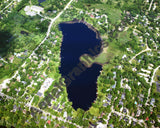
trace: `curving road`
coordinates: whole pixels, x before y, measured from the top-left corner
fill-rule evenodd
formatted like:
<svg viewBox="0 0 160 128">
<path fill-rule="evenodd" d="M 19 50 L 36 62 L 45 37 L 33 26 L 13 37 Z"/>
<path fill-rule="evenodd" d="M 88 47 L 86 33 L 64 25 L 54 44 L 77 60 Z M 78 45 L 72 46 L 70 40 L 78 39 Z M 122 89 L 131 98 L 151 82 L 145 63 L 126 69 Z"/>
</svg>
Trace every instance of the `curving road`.
<svg viewBox="0 0 160 128">
<path fill-rule="evenodd" d="M 153 74 L 151 78 L 150 87 L 148 91 L 147 101 L 146 101 L 145 105 L 148 105 L 148 103 L 151 91 L 152 83 L 154 82 L 154 78 L 157 71 L 160 67 L 160 64 L 158 67 L 154 69 Z"/>
<path fill-rule="evenodd" d="M 138 53 L 133 57 L 132 58 L 129 62 L 130 63 L 132 63 L 133 59 L 134 59 L 139 55 L 147 51 L 151 51 L 151 50 L 148 46 L 148 44 L 146 49 L 141 51 L 141 52 Z"/>
<path fill-rule="evenodd" d="M 50 34 L 51 28 L 53 24 L 62 14 L 70 5 L 74 0 L 70 0 L 70 1 L 66 6 L 56 17 L 52 19 L 50 18 L 51 21 L 48 27 L 48 29 L 46 35 L 46 36 L 43 40 L 33 51 L 29 57 L 29 60 L 33 54 L 34 55 L 36 50 L 46 41 Z M 5 88 L 7 83 L 9 83 L 11 79 L 15 77 L 18 73 L 19 68 L 15 73 L 14 76 L 8 79 L 4 80 L 2 84 L 1 83 L 2 88 Z M 26 60 L 25 62 L 19 67 L 24 67 L 26 63 Z"/>
<path fill-rule="evenodd" d="M 148 11 L 150 11 L 151 8 L 153 3 L 153 0 L 152 0 L 149 7 Z"/>
<path fill-rule="evenodd" d="M 3 8 L 0 12 L 1 13 L 12 4 L 15 0 L 11 1 L 5 8 Z"/>
</svg>

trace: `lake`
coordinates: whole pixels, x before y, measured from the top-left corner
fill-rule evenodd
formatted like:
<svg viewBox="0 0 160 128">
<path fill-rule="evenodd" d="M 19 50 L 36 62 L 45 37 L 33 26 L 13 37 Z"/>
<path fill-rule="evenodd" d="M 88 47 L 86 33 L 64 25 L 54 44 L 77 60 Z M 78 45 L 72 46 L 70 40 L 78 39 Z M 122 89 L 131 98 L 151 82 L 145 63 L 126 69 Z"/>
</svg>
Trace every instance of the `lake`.
<svg viewBox="0 0 160 128">
<path fill-rule="evenodd" d="M 91 48 L 95 53 L 96 51 L 96 55 L 100 53 L 101 49 L 101 41 L 100 37 L 96 38 L 96 32 L 89 28 L 86 24 L 82 23 L 78 23 L 74 22 L 76 23 L 63 23 L 59 24 L 59 28 L 63 35 L 63 39 L 61 49 L 61 67 L 59 68 L 60 72 L 65 79 L 65 82 L 67 87 L 68 99 L 73 103 L 72 105 L 74 109 L 81 108 L 84 110 L 88 110 L 89 109 L 96 98 L 97 86 L 96 82 L 101 70 L 102 70 L 102 66 L 100 65 L 94 64 L 89 68 L 85 67 L 82 63 L 79 58 L 84 54 L 86 54 L 93 55 L 91 51 Z M 97 50 L 95 51 L 94 50 L 96 46 Z"/>
<path fill-rule="evenodd" d="M 39 5 L 43 2 L 47 0 L 38 0 L 39 4 Z"/>
<path fill-rule="evenodd" d="M 38 0 L 39 4 L 47 0 Z"/>
</svg>

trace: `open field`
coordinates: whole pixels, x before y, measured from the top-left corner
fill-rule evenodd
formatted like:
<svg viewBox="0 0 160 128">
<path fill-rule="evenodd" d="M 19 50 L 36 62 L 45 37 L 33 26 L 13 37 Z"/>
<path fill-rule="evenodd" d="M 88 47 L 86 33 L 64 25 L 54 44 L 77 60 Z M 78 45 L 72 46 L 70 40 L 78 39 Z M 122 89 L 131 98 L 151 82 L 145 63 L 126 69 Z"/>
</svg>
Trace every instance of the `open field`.
<svg viewBox="0 0 160 128">
<path fill-rule="evenodd" d="M 109 62 L 116 56 L 122 56 L 124 53 L 120 50 L 118 46 L 117 46 L 115 41 L 112 42 L 108 44 L 110 45 L 108 47 L 104 47 L 102 51 L 98 56 L 94 57 L 92 57 L 86 54 L 81 56 L 80 59 L 83 63 L 84 62 L 85 65 L 89 67 L 94 63 L 97 63 L 102 65 Z"/>
<path fill-rule="evenodd" d="M 104 14 L 105 12 L 108 16 L 109 21 L 113 24 L 115 24 L 121 20 L 121 10 L 115 8 L 111 8 L 109 5 L 101 4 L 93 4 L 89 7 L 91 8 L 102 9 L 104 10 Z"/>
<path fill-rule="evenodd" d="M 92 57 L 86 54 L 80 57 L 80 60 L 85 63 L 85 66 L 86 64 L 89 68 L 93 63 L 97 63 L 102 65 L 106 63 L 108 63 L 116 56 L 120 56 L 121 58 L 124 54 L 128 54 L 126 53 L 125 53 L 121 50 L 120 46 L 125 45 L 125 43 L 126 43 L 131 40 L 130 35 L 131 32 L 129 30 L 127 31 L 119 32 L 117 38 L 117 40 L 112 40 L 114 41 L 110 42 L 105 39 L 109 38 L 106 36 L 109 36 L 105 34 L 101 36 L 103 40 L 107 41 L 109 45 L 108 46 L 103 48 L 102 52 L 98 55 L 94 57 Z M 88 60 L 90 61 L 87 61 Z"/>
</svg>

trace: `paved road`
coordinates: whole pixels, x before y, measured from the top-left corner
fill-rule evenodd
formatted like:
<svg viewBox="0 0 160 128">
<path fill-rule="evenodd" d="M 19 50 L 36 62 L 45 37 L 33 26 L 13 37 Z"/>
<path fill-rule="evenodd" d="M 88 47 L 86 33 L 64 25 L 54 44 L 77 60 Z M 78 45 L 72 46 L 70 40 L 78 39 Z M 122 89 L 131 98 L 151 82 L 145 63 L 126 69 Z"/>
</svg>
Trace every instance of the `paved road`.
<svg viewBox="0 0 160 128">
<path fill-rule="evenodd" d="M 113 113 L 115 113 L 120 116 L 124 116 L 122 117 L 126 116 L 130 119 L 128 120 L 132 120 L 136 122 L 142 126 L 142 123 L 145 124 L 144 120 L 141 119 L 139 120 L 131 116 L 123 114 L 123 113 L 118 112 L 114 110 L 113 109 Z M 146 127 L 146 126 L 145 125 L 145 127 Z"/>
<path fill-rule="evenodd" d="M 5 94 L 0 92 L 0 96 L 4 97 L 4 96 L 8 99 L 16 99 Z"/>
<path fill-rule="evenodd" d="M 0 85 L 1 87 L 0 88 L 0 92 L 1 92 L 3 88 L 7 88 L 7 83 L 10 83 L 10 80 L 14 78 L 15 78 L 18 73 L 18 69 L 15 74 L 10 78 L 4 80 Z"/>
<path fill-rule="evenodd" d="M 29 57 L 30 59 L 32 55 L 34 55 L 36 50 L 46 41 L 50 34 L 51 28 L 53 24 L 62 14 L 70 5 L 73 1 L 74 0 L 70 0 L 70 1 L 62 11 L 54 18 L 53 19 L 49 18 L 51 21 L 48 27 L 48 29 L 46 35 L 46 36 L 43 40 L 33 51 Z M 9 83 L 12 78 L 16 78 L 15 77 L 18 73 L 19 68 L 12 77 L 3 81 L 2 86 L 2 87 L 6 87 L 6 84 Z M 66 122 L 72 124 L 74 124 L 77 128 L 81 128 L 82 127 L 76 124 L 63 119 L 64 118 L 53 116 L 55 115 L 51 115 L 53 119 L 54 117 L 54 119 L 56 118 L 61 121 Z M 1 96 L 5 96 L 9 99 L 13 99 L 13 98 L 6 95 L 2 93 L 0 93 Z M 32 107 L 31 104 L 33 100 L 33 97 L 32 100 L 28 103 L 30 104 L 26 104 L 26 106 L 31 107 Z M 42 112 L 46 115 L 49 114 L 49 115 L 51 114 L 40 109 L 38 110 L 44 111 Z M 26 61 L 20 66 L 23 67 L 24 67 L 26 63 Z M 13 1 L 6 7 L 6 8 L 11 5 Z M 38 109 L 37 107 L 36 109 Z"/>
<path fill-rule="evenodd" d="M 46 36 L 43 40 L 33 51 L 29 57 L 30 60 L 31 58 L 31 56 L 34 55 L 36 50 L 38 50 L 39 47 L 46 41 L 49 36 L 51 29 L 51 28 L 53 24 L 62 14 L 70 5 L 74 0 L 70 0 L 70 1 L 66 6 L 55 18 L 49 20 L 51 20 L 51 21 L 48 27 L 48 29 L 46 35 Z M 18 71 L 19 69 L 15 72 L 14 77 L 12 77 L 8 79 L 3 81 L 2 86 L 3 87 L 5 88 L 7 83 L 9 83 L 11 79 L 15 77 L 18 73 Z M 19 67 L 24 67 L 26 63 L 26 60 L 25 62 Z"/>
<path fill-rule="evenodd" d="M 30 105 L 32 104 L 26 104 L 27 107 L 31 108 L 31 107 L 36 109 L 42 111 L 44 115 L 51 115 L 53 119 L 56 119 L 60 121 L 67 122 L 67 123 L 75 125 L 77 128 L 82 128 L 82 127 L 78 125 L 67 120 L 60 117 L 57 117 L 51 114 L 50 113 L 43 110 L 35 107 L 33 106 Z"/>
<path fill-rule="evenodd" d="M 5 8 L 3 8 L 0 12 L 1 13 L 12 4 L 15 0 L 11 1 Z"/>
<path fill-rule="evenodd" d="M 141 52 L 138 53 L 133 57 L 132 58 L 129 62 L 130 63 L 132 63 L 133 59 L 134 59 L 139 55 L 147 51 L 151 51 L 151 50 L 148 46 L 148 44 L 146 49 L 141 51 Z"/>
<path fill-rule="evenodd" d="M 147 101 L 146 101 L 145 105 L 148 105 L 148 103 L 151 91 L 152 83 L 154 82 L 154 78 L 157 71 L 160 67 L 160 64 L 158 67 L 154 69 L 153 74 L 151 78 L 150 87 L 148 91 Z"/>
<path fill-rule="evenodd" d="M 153 0 L 152 0 L 149 7 L 148 11 L 150 11 L 150 10 L 152 6 Z"/>
<path fill-rule="evenodd" d="M 111 112 L 108 114 L 107 119 L 106 121 L 105 119 L 106 123 L 106 128 L 108 124 L 108 122 L 113 111 L 113 105 L 111 108 Z"/>
</svg>

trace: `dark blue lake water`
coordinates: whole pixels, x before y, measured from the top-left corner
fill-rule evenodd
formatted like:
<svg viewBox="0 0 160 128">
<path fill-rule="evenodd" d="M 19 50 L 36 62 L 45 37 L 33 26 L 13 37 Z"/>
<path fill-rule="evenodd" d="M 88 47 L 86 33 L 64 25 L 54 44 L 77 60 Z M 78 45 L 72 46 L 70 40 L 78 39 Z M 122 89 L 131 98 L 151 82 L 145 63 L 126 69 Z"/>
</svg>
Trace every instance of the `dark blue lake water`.
<svg viewBox="0 0 160 128">
<path fill-rule="evenodd" d="M 101 65 L 93 64 L 91 68 L 87 68 L 81 63 L 79 59 L 81 55 L 85 54 L 89 54 L 92 55 L 92 54 L 89 49 L 93 49 L 93 52 L 95 47 L 99 46 L 96 52 L 96 54 L 100 53 L 101 41 L 101 40 L 96 38 L 96 33 L 92 30 L 87 27 L 87 25 L 80 23 L 69 24 L 65 23 L 61 23 L 60 25 L 59 23 L 59 27 L 62 32 L 63 36 L 63 40 L 61 48 L 61 66 L 59 69 L 62 76 L 66 78 L 65 82 L 67 85 L 68 99 L 74 104 L 72 105 L 74 109 L 81 108 L 87 111 L 96 98 L 97 86 L 96 82 L 102 68 Z"/>
</svg>

